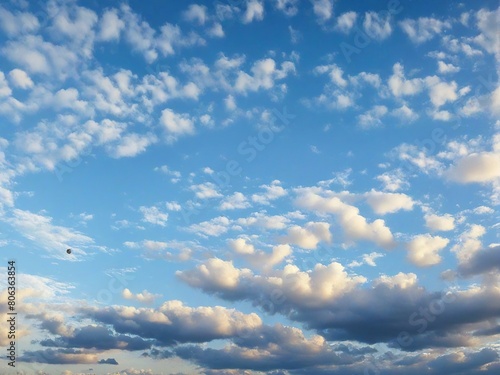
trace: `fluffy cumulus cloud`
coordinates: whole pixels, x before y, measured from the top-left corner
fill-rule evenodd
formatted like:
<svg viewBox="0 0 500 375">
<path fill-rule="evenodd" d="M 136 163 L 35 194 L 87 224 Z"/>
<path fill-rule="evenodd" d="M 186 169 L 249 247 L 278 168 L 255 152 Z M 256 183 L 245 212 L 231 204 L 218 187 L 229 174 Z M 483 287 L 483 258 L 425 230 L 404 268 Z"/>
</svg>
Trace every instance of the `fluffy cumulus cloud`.
<svg viewBox="0 0 500 375">
<path fill-rule="evenodd" d="M 413 43 L 419 44 L 427 41 L 433 39 L 436 35 L 440 35 L 443 31 L 451 28 L 450 22 L 446 21 L 442 21 L 437 19 L 425 17 L 421 17 L 416 20 L 408 19 L 403 20 L 399 24 L 404 32 L 405 32 Z"/>
<path fill-rule="evenodd" d="M 165 302 L 158 309 L 144 308 L 135 308 L 124 306 L 115 306 L 103 308 L 81 307 L 78 312 L 87 318 L 112 327 L 116 332 L 133 337 L 138 336 L 147 339 L 155 340 L 165 346 L 169 346 L 185 342 L 203 342 L 236 336 L 241 332 L 258 328 L 262 325 L 261 319 L 255 314 L 246 314 L 218 306 L 212 307 L 198 307 L 194 308 L 186 306 L 180 301 L 174 300 Z"/>
<path fill-rule="evenodd" d="M 256 299 L 265 308 L 270 301 L 266 300 L 265 296 L 275 295 L 277 303 L 273 308 L 286 311 L 296 306 L 305 309 L 334 301 L 338 298 L 366 281 L 365 277 L 357 276 L 350 276 L 341 264 L 334 262 L 328 265 L 317 264 L 311 271 L 304 272 L 294 265 L 287 265 L 281 270 L 276 270 L 269 276 L 254 275 L 250 269 L 238 269 L 230 262 L 214 258 L 191 270 L 178 272 L 177 276 L 188 284 L 227 299 Z M 264 298 L 259 297 L 264 294 Z"/>
<path fill-rule="evenodd" d="M 263 19 L 264 17 L 264 7 L 263 3 L 259 0 L 247 0 L 246 5 L 246 9 L 243 16 L 243 22 L 245 23 L 249 23 L 253 21 L 259 21 Z"/>
<path fill-rule="evenodd" d="M 462 183 L 481 183 L 493 181 L 500 178 L 500 154 L 497 152 L 481 152 L 479 153 L 472 153 L 465 156 L 456 161 L 447 171 L 447 176 L 450 180 Z"/>
<path fill-rule="evenodd" d="M 343 231 L 345 236 L 348 241 L 358 241 L 360 240 L 371 241 L 384 248 L 392 248 L 394 244 L 393 234 L 382 219 L 377 219 L 370 223 L 359 213 L 359 209 L 352 205 L 345 203 L 331 192 L 316 188 L 301 188 L 296 190 L 297 196 L 294 203 L 299 207 L 307 209 L 320 214 L 333 214 L 336 218 Z M 388 209 L 378 202 L 377 207 L 383 210 Z"/>
<path fill-rule="evenodd" d="M 426 214 L 424 217 L 425 221 L 425 225 L 431 230 L 436 231 L 449 231 L 455 229 L 455 219 L 451 214 L 446 214 L 441 216 L 434 214 Z"/>
<path fill-rule="evenodd" d="M 387 38 L 392 34 L 391 15 L 390 13 L 384 13 L 368 12 L 364 14 L 363 26 L 364 30 L 369 37 L 379 41 L 383 40 Z"/>
<path fill-rule="evenodd" d="M 232 263 L 213 259 L 193 270 L 178 272 L 178 276 L 188 284 L 228 300 L 241 300 L 252 299 L 265 310 L 286 314 L 292 319 L 305 322 L 309 328 L 315 329 L 328 339 L 343 340 L 355 340 L 367 343 L 383 342 L 406 351 L 414 351 L 435 346 L 452 348 L 473 346 L 476 340 L 468 333 L 450 328 L 471 329 L 471 324 L 480 327 L 486 325 L 487 317 L 495 316 L 498 303 L 488 303 L 498 296 L 498 289 L 488 286 L 474 287 L 463 290 L 452 289 L 442 292 L 428 292 L 418 284 L 416 275 L 400 273 L 393 276 L 384 275 L 376 279 L 367 287 L 360 287 L 367 282 L 363 277 L 349 276 L 340 264 L 318 265 L 311 271 L 304 272 L 291 265 L 268 276 L 255 275 L 248 270 L 235 268 Z M 415 247 L 419 241 L 426 246 L 431 258 L 444 246 L 445 239 L 423 235 L 415 238 Z M 231 279 L 230 283 L 221 277 L 222 272 Z M 445 337 L 441 335 L 442 330 L 451 330 Z M 453 302 L 453 310 L 446 307 Z"/>
<path fill-rule="evenodd" d="M 313 11 L 316 16 L 318 20 L 318 22 L 323 22 L 331 18 L 333 14 L 333 0 L 311 0 L 313 7 Z"/>
<path fill-rule="evenodd" d="M 393 95 L 397 97 L 402 96 L 407 96 L 414 95 L 422 91 L 423 87 L 423 83 L 421 79 L 416 78 L 408 80 L 405 78 L 403 66 L 399 63 L 395 63 L 393 67 L 393 74 L 388 81 L 388 85 Z"/>
<path fill-rule="evenodd" d="M 14 69 L 9 72 L 9 77 L 13 85 L 22 89 L 27 89 L 33 87 L 34 83 L 26 72 L 20 69 Z"/>
<path fill-rule="evenodd" d="M 437 236 L 424 235 L 415 236 L 407 245 L 408 251 L 408 259 L 414 264 L 421 267 L 425 267 L 435 265 L 441 262 L 442 258 L 439 254 L 439 251 L 444 249 L 448 245 L 449 241 L 448 239 Z"/>
<path fill-rule="evenodd" d="M 227 210 L 242 209 L 250 207 L 250 203 L 249 203 L 247 198 L 240 192 L 235 192 L 234 194 L 223 199 L 223 200 L 220 205 L 220 209 L 223 210 Z"/>
<path fill-rule="evenodd" d="M 164 109 L 161 116 L 160 121 L 162 125 L 163 125 L 167 132 L 167 139 L 171 142 L 175 140 L 177 136 L 188 134 L 193 134 L 195 131 L 194 123 L 188 114 L 176 114 L 173 110 L 169 109 Z"/>
<path fill-rule="evenodd" d="M 389 193 L 373 190 L 369 192 L 364 194 L 367 202 L 374 211 L 376 213 L 382 215 L 389 213 L 393 213 L 402 210 L 412 210 L 415 203 L 412 198 L 405 194 L 401 193 Z"/>
<path fill-rule="evenodd" d="M 270 202 L 283 196 L 287 195 L 287 191 L 281 186 L 281 182 L 278 180 L 273 180 L 270 185 L 263 185 L 259 186 L 265 191 L 261 193 L 253 194 L 251 198 L 254 202 L 261 204 L 270 204 Z"/>
<path fill-rule="evenodd" d="M 356 12 L 351 11 L 341 14 L 337 19 L 335 28 L 340 31 L 344 33 L 349 33 L 355 25 L 358 15 Z"/>
<path fill-rule="evenodd" d="M 146 290 L 136 294 L 132 293 L 128 288 L 125 288 L 122 292 L 122 297 L 126 299 L 135 300 L 136 300 L 142 303 L 149 304 L 153 303 L 159 296 L 151 293 Z"/>
<path fill-rule="evenodd" d="M 167 222 L 168 218 L 168 214 L 166 213 L 161 212 L 159 208 L 154 206 L 150 207 L 140 206 L 139 210 L 143 215 L 143 219 L 141 219 L 145 222 L 162 226 L 165 226 Z"/>
<path fill-rule="evenodd" d="M 280 80 L 295 72 L 295 67 L 294 63 L 290 61 L 286 61 L 281 64 L 281 67 L 277 67 L 275 60 L 268 58 L 267 59 L 259 60 L 254 63 L 251 69 L 251 75 L 245 72 L 240 71 L 236 79 L 234 87 L 235 91 L 242 94 L 263 89 L 270 89 L 274 87 L 276 80 Z"/>
<path fill-rule="evenodd" d="M 303 227 L 297 226 L 293 226 L 288 229 L 287 235 L 282 238 L 281 241 L 295 245 L 305 249 L 315 249 L 320 241 L 324 241 L 330 243 L 332 239 L 332 236 L 329 229 L 330 225 L 324 222 L 309 222 Z"/>
<path fill-rule="evenodd" d="M 231 249 L 237 254 L 243 258 L 254 267 L 267 270 L 282 262 L 287 256 L 291 255 L 292 251 L 291 247 L 287 244 L 273 246 L 270 252 L 255 249 L 255 247 L 244 238 L 239 238 L 234 240 L 230 240 L 228 243 Z"/>
</svg>

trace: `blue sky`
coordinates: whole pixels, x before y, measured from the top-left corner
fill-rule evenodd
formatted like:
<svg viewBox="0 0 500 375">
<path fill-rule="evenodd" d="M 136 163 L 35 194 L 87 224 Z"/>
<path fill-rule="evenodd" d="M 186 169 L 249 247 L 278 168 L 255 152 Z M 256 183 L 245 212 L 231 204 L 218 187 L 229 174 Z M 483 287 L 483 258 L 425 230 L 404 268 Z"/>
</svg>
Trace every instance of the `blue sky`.
<svg viewBox="0 0 500 375">
<path fill-rule="evenodd" d="M 17 261 L 16 369 L 9 367 L 5 355 L 0 359 L 1 374 L 188 374 L 193 375 L 410 374 L 497 374 L 500 370 L 499 207 L 500 201 L 500 43 L 498 2 L 411 1 L 277 0 L 107 2 L 60 0 L 43 1 L 8 0 L 0 2 L 0 225 L 2 321 L 7 319 L 7 261 Z M 4 323 L 0 343 L 4 354 L 10 345 Z"/>
</svg>

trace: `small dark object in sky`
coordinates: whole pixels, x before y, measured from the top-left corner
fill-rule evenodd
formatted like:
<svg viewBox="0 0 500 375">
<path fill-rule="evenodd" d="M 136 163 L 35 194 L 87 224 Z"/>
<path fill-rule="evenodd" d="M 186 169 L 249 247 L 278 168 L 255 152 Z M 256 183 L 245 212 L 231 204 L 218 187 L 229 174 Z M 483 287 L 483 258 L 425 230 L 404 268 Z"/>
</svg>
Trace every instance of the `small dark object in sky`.
<svg viewBox="0 0 500 375">
<path fill-rule="evenodd" d="M 71 251 L 71 249 L 68 249 L 66 250 L 67 254 L 71 254 L 72 249 Z"/>
</svg>

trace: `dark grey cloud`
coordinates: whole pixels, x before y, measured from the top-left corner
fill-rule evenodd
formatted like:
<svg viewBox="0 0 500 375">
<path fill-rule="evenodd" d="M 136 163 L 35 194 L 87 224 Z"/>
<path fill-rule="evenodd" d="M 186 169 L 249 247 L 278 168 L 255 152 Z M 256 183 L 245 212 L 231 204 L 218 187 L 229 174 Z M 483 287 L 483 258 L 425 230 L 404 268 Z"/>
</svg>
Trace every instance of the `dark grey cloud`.
<svg viewBox="0 0 500 375">
<path fill-rule="evenodd" d="M 478 351 L 458 352 L 436 356 L 428 353 L 416 355 L 406 355 L 392 360 L 384 357 L 374 358 L 361 363 L 357 363 L 349 366 L 334 366 L 319 368 L 290 370 L 289 375 L 400 375 L 497 375 L 500 368 L 499 356 L 497 351 L 491 348 L 485 348 Z M 393 353 L 390 357 L 395 356 Z"/>
<path fill-rule="evenodd" d="M 114 334 L 111 329 L 101 326 L 87 326 L 75 330 L 71 336 L 65 337 L 61 336 L 54 339 L 46 339 L 40 341 L 40 345 L 48 347 L 79 348 L 103 350 L 118 349 L 134 351 L 137 350 L 144 350 L 150 348 L 154 342 L 153 340 L 146 340 L 140 337 L 133 337 L 121 334 Z"/>
<path fill-rule="evenodd" d="M 87 351 L 71 349 L 43 349 L 45 350 L 25 351 L 18 359 L 19 362 L 32 362 L 52 364 L 88 364 L 97 363 L 96 355 Z"/>
<path fill-rule="evenodd" d="M 469 333 L 473 325 L 478 325 L 500 316 L 500 293 L 491 280 L 476 288 L 461 291 L 454 285 L 447 291 L 429 291 L 418 284 L 416 275 L 400 273 L 394 276 L 384 276 L 365 286 L 359 277 L 349 275 L 339 263 L 333 263 L 328 266 L 317 266 L 311 271 L 303 272 L 290 265 L 269 275 L 256 275 L 249 271 L 235 268 L 231 263 L 214 259 L 206 262 L 204 266 L 177 274 L 180 279 L 192 286 L 225 299 L 249 301 L 268 313 L 284 315 L 294 321 L 305 324 L 306 328 L 315 330 L 330 341 L 346 341 L 353 340 L 369 344 L 384 343 L 410 351 L 435 347 L 441 348 L 470 346 L 474 344 Z M 222 274 L 230 275 L 222 280 Z"/>
<path fill-rule="evenodd" d="M 347 365 L 364 360 L 364 354 L 351 354 L 344 346 L 340 352 L 336 352 L 321 336 L 305 337 L 302 331 L 296 328 L 279 325 L 272 326 L 264 326 L 260 329 L 242 337 L 233 338 L 232 344 L 222 349 L 203 348 L 199 346 L 193 345 L 178 347 L 173 350 L 175 354 L 183 359 L 191 361 L 201 366 L 213 369 L 234 369 L 262 371 L 297 369 L 334 365 Z"/>
<path fill-rule="evenodd" d="M 493 272 L 500 273 L 500 246 L 493 246 L 478 251 L 473 254 L 467 261 L 460 264 L 458 268 L 459 275 L 466 277 Z"/>
<path fill-rule="evenodd" d="M 142 338 L 143 341 L 132 342 L 128 341 L 135 348 L 132 350 L 146 349 L 145 343 L 149 343 L 152 339 L 160 346 L 173 346 L 182 343 L 198 343 L 207 342 L 217 339 L 231 338 L 238 335 L 242 332 L 260 327 L 263 323 L 257 314 L 246 314 L 219 306 L 213 307 L 202 307 L 192 308 L 184 305 L 179 301 L 168 301 L 157 309 L 147 308 L 136 308 L 124 306 L 112 306 L 103 308 L 91 307 L 86 307 L 78 309 L 79 314 L 98 323 L 111 326 L 118 334 L 127 335 L 132 335 Z"/>
<path fill-rule="evenodd" d="M 98 361 L 98 364 L 105 364 L 118 365 L 119 363 L 113 358 L 110 358 L 106 359 L 102 359 Z"/>
</svg>

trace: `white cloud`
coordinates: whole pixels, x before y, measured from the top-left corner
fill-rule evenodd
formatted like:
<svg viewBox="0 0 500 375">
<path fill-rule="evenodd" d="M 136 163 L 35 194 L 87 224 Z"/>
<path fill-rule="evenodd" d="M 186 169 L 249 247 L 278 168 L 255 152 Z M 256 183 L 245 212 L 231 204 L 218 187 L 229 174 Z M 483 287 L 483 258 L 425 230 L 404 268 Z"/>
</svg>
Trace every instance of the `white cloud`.
<svg viewBox="0 0 500 375">
<path fill-rule="evenodd" d="M 53 13 L 51 26 L 49 28 L 50 32 L 58 39 L 65 38 L 69 39 L 75 50 L 86 58 L 91 58 L 93 54 L 94 35 L 95 37 L 94 27 L 97 23 L 98 17 L 96 13 L 90 9 L 84 7 L 76 6 L 70 3 L 62 4 L 56 9 L 52 9 Z"/>
<path fill-rule="evenodd" d="M 451 249 L 452 252 L 455 253 L 458 260 L 460 264 L 466 264 L 483 246 L 480 238 L 486 234 L 486 228 L 480 225 L 474 224 L 470 225 L 469 229 L 461 234 L 459 237 L 458 243 L 454 245 Z"/>
<path fill-rule="evenodd" d="M 202 199 L 206 199 L 222 197 L 222 195 L 218 190 L 216 185 L 210 182 L 206 182 L 206 183 L 190 186 L 190 190 L 194 191 L 197 198 Z"/>
<path fill-rule="evenodd" d="M 482 32 L 478 36 L 474 38 L 474 41 L 482 47 L 488 52 L 495 55 L 497 62 L 500 61 L 500 41 L 498 37 L 498 20 L 500 16 L 500 7 L 495 10 L 489 11 L 486 9 L 481 9 L 476 13 L 477 27 Z"/>
<path fill-rule="evenodd" d="M 199 265 L 196 269 L 187 271 L 177 271 L 176 274 L 180 279 L 194 287 L 201 287 L 208 291 L 216 291 L 221 288 L 223 289 L 230 290 L 237 287 L 241 278 L 252 275 L 250 269 L 237 269 L 231 262 L 222 260 L 218 258 L 212 258 Z"/>
<path fill-rule="evenodd" d="M 420 79 L 414 78 L 416 79 L 407 80 L 404 75 L 404 68 L 400 63 L 396 63 L 393 67 L 393 75 L 389 78 L 388 83 L 390 89 L 394 96 L 398 97 L 401 96 L 407 96 L 414 95 L 422 91 L 424 86 L 424 82 Z"/>
<path fill-rule="evenodd" d="M 27 33 L 31 33 L 37 31 L 40 25 L 38 20 L 36 16 L 30 13 L 26 12 L 17 12 L 15 14 L 4 8 L 0 6 L 0 27 L 7 35 L 12 36 L 16 36 Z"/>
<path fill-rule="evenodd" d="M 398 159 L 406 163 L 412 164 L 420 169 L 423 173 L 428 174 L 431 172 L 435 172 L 440 173 L 444 168 L 442 163 L 433 156 L 428 155 L 426 150 L 418 147 L 414 145 L 411 145 L 404 143 L 395 148 L 393 151 L 397 156 Z"/>
<path fill-rule="evenodd" d="M 222 25 L 219 23 L 214 23 L 207 31 L 207 33 L 209 36 L 214 37 L 221 38 L 225 36 L 225 34 Z"/>
<path fill-rule="evenodd" d="M 437 82 L 429 80 L 430 85 L 429 92 L 429 96 L 432 103 L 437 109 L 448 102 L 453 102 L 458 98 L 457 89 L 458 88 L 457 83 L 453 81 L 449 83 L 445 82 Z"/>
<path fill-rule="evenodd" d="M 126 299 L 139 301 L 139 302 L 147 304 L 151 304 L 158 298 L 162 296 L 158 294 L 153 294 L 147 291 L 148 290 L 143 290 L 142 292 L 135 294 L 131 292 L 128 288 L 125 288 L 122 292 L 122 297 Z"/>
<path fill-rule="evenodd" d="M 460 71 L 460 68 L 453 65 L 454 64 L 448 63 L 450 64 L 445 63 L 442 61 L 438 61 L 438 71 L 441 73 L 446 74 L 451 73 L 455 73 Z"/>
<path fill-rule="evenodd" d="M 167 210 L 172 211 L 180 211 L 182 206 L 175 201 L 170 201 L 172 202 L 167 202 L 165 203 Z"/>
<path fill-rule="evenodd" d="M 315 188 L 296 188 L 297 196 L 295 203 L 297 206 L 311 210 L 319 214 L 323 214 L 327 213 L 334 214 L 343 230 L 347 240 L 351 241 L 360 240 L 366 240 L 371 241 L 384 248 L 389 249 L 395 245 L 393 236 L 389 228 L 385 225 L 385 221 L 381 219 L 377 219 L 371 223 L 367 222 L 366 218 L 359 214 L 359 209 L 343 202 L 336 196 L 330 192 Z"/>
<path fill-rule="evenodd" d="M 499 116 L 500 116 L 500 86 L 499 86 L 491 93 L 490 100 L 490 110 L 494 115 Z"/>
<path fill-rule="evenodd" d="M 446 214 L 441 216 L 434 214 L 426 214 L 424 217 L 425 221 L 425 225 L 432 231 L 449 231 L 455 229 L 455 221 L 454 217 L 449 214 Z"/>
<path fill-rule="evenodd" d="M 377 259 L 385 256 L 384 254 L 375 252 L 374 252 L 367 254 L 363 254 L 362 259 L 361 261 L 354 261 L 349 264 L 349 267 L 358 267 L 364 264 L 365 264 L 372 267 L 376 267 L 377 265 L 375 261 Z"/>
<path fill-rule="evenodd" d="M 428 235 L 420 235 L 416 236 L 407 244 L 408 252 L 408 259 L 414 264 L 420 267 L 426 267 L 438 264 L 440 263 L 442 259 L 438 252 L 448 245 L 449 241 L 448 239 L 437 236 L 432 236 Z"/>
<path fill-rule="evenodd" d="M 472 211 L 476 214 L 492 214 L 496 211 L 495 210 L 489 207 L 485 206 L 478 206 Z"/>
<path fill-rule="evenodd" d="M 254 21 L 254 20 L 259 21 L 263 20 L 264 16 L 264 7 L 263 3 L 259 0 L 247 0 L 245 14 L 244 12 L 243 17 L 242 19 L 243 23 L 250 23 Z"/>
<path fill-rule="evenodd" d="M 399 193 L 392 193 L 380 192 L 375 190 L 371 190 L 371 191 L 364 194 L 367 202 L 374 211 L 376 213 L 380 215 L 384 215 L 388 213 L 392 213 L 396 212 L 400 210 L 412 210 L 415 203 L 412 198 L 405 194 Z"/>
<path fill-rule="evenodd" d="M 208 221 L 203 222 L 189 226 L 187 229 L 190 233 L 191 232 L 195 233 L 201 236 L 212 236 L 217 237 L 225 233 L 229 230 L 229 226 L 231 222 L 228 218 L 223 216 L 219 216 Z"/>
<path fill-rule="evenodd" d="M 77 68 L 82 60 L 75 51 L 69 49 L 67 46 L 54 44 L 43 40 L 41 36 L 28 35 L 17 39 L 6 42 L 1 50 L 8 59 L 31 74 L 36 74 L 38 73 L 63 79 L 71 75 L 76 76 Z"/>
<path fill-rule="evenodd" d="M 342 88 L 346 87 L 348 83 L 343 77 L 343 71 L 340 67 L 335 64 L 330 64 L 332 65 L 324 65 L 318 66 L 314 68 L 314 73 L 319 74 L 323 74 L 327 73 L 332 83 L 333 83 L 337 86 Z"/>
<path fill-rule="evenodd" d="M 253 213 L 250 217 L 244 218 L 240 218 L 237 220 L 237 224 L 245 226 L 255 226 L 266 229 L 284 229 L 290 220 L 288 217 L 277 215 L 269 216 L 262 212 Z"/>
<path fill-rule="evenodd" d="M 11 90 L 3 72 L 0 71 L 0 98 L 9 96 L 12 94 L 12 90 Z"/>
<path fill-rule="evenodd" d="M 247 240 L 244 238 L 239 238 L 234 240 L 230 240 L 228 243 L 231 249 L 235 252 L 240 255 L 253 254 L 255 253 L 255 248 L 251 243 L 247 243 Z"/>
<path fill-rule="evenodd" d="M 237 107 L 236 102 L 234 96 L 230 95 L 228 95 L 224 100 L 224 102 L 226 109 L 230 111 L 234 111 Z"/>
<path fill-rule="evenodd" d="M 247 91 L 257 91 L 261 89 L 269 89 L 273 88 L 275 84 L 275 80 L 279 80 L 285 78 L 290 74 L 295 72 L 295 65 L 291 61 L 286 61 L 281 64 L 281 69 L 276 68 L 276 62 L 270 58 L 259 60 L 254 63 L 251 69 L 252 75 L 239 70 L 234 87 L 234 89 L 240 93 L 246 94 Z"/>
<path fill-rule="evenodd" d="M 129 157 L 134 157 L 137 155 L 146 151 L 147 147 L 157 142 L 157 137 L 151 134 L 142 135 L 134 133 L 131 133 L 124 136 L 120 139 L 118 144 L 112 147 L 109 147 L 110 152 L 112 157 L 116 158 Z"/>
<path fill-rule="evenodd" d="M 177 171 L 173 170 L 166 165 L 162 165 L 164 166 L 156 167 L 155 166 L 154 171 L 158 171 L 172 177 L 171 178 L 170 181 L 173 183 L 177 183 L 181 180 L 181 176 L 182 176 L 180 171 Z"/>
<path fill-rule="evenodd" d="M 203 173 L 210 175 L 211 175 L 215 172 L 212 168 L 208 167 L 204 167 L 203 169 Z"/>
<path fill-rule="evenodd" d="M 34 85 L 34 83 L 26 72 L 20 69 L 14 69 L 9 72 L 9 78 L 11 82 L 14 86 L 19 88 L 24 89 L 32 88 Z"/>
<path fill-rule="evenodd" d="M 383 184 L 383 189 L 392 192 L 400 190 L 409 186 L 409 184 L 404 174 L 401 169 L 396 169 L 390 172 L 385 172 L 375 178 Z"/>
<path fill-rule="evenodd" d="M 302 38 L 302 35 L 300 31 L 296 29 L 295 29 L 291 26 L 288 27 L 288 28 L 290 35 L 290 39 L 293 44 L 297 44 Z"/>
<path fill-rule="evenodd" d="M 36 248 L 42 248 L 48 252 L 53 257 L 62 260 L 76 260 L 78 255 L 85 255 L 84 249 L 95 243 L 93 239 L 79 232 L 63 226 L 54 225 L 51 217 L 46 216 L 19 209 L 13 209 L 12 216 L 5 219 L 11 225 L 24 237 L 32 241 Z M 67 247 L 72 249 L 72 254 L 68 255 L 66 252 Z"/>
<path fill-rule="evenodd" d="M 167 139 L 170 143 L 176 140 L 178 136 L 188 134 L 194 134 L 195 130 L 193 119 L 187 113 L 183 114 L 177 114 L 172 110 L 167 108 L 163 110 L 161 115 L 160 122 L 168 132 Z"/>
<path fill-rule="evenodd" d="M 291 17 L 292 16 L 296 15 L 298 12 L 298 6 L 299 0 L 274 0 L 274 7 L 282 12 L 286 15 Z"/>
<path fill-rule="evenodd" d="M 458 160 L 446 171 L 446 175 L 450 180 L 462 183 L 481 183 L 494 181 L 500 178 L 500 153 L 494 152 L 482 152 L 478 153 L 472 153 Z"/>
<path fill-rule="evenodd" d="M 253 202 L 259 203 L 260 204 L 269 205 L 272 201 L 284 196 L 287 195 L 287 191 L 281 186 L 281 182 L 278 180 L 273 180 L 270 185 L 261 185 L 260 188 L 266 191 L 263 193 L 257 194 L 253 194 L 251 198 Z"/>
<path fill-rule="evenodd" d="M 449 121 L 452 119 L 452 115 L 449 111 L 445 110 L 440 110 L 442 111 L 431 111 L 432 118 L 435 120 L 444 121 Z"/>
<path fill-rule="evenodd" d="M 177 276 L 188 284 L 208 292 L 221 294 L 228 297 L 240 293 L 253 296 L 262 295 L 271 295 L 278 290 L 288 304 L 302 308 L 310 308 L 332 303 L 339 298 L 353 290 L 359 285 L 366 282 L 366 278 L 359 276 L 350 276 L 341 264 L 334 262 L 328 265 L 317 264 L 312 270 L 305 272 L 293 265 L 287 265 L 281 270 L 274 271 L 272 276 L 256 276 L 248 269 L 237 269 L 232 262 L 227 262 L 213 257 L 195 269 L 181 272 L 177 272 Z"/>
<path fill-rule="evenodd" d="M 121 5 L 120 9 L 122 14 L 122 19 L 126 26 L 124 29 L 125 40 L 131 45 L 133 50 L 142 53 L 145 59 L 148 63 L 152 63 L 157 59 L 158 55 L 157 51 L 155 49 L 155 31 L 147 22 L 142 20 L 140 16 L 134 13 L 128 5 Z M 161 44 L 159 48 L 164 47 Z M 164 49 L 163 51 L 164 55 L 166 52 Z"/>
<path fill-rule="evenodd" d="M 343 33 L 348 34 L 352 29 L 354 27 L 357 20 L 358 15 L 355 11 L 352 11 L 344 13 L 337 18 L 336 22 L 335 29 Z"/>
<path fill-rule="evenodd" d="M 116 9 L 109 9 L 111 10 L 106 10 L 101 19 L 99 27 L 99 31 L 97 36 L 99 40 L 106 41 L 119 40 L 121 31 L 125 28 L 125 23 L 119 17 L 118 13 Z"/>
<path fill-rule="evenodd" d="M 386 106 L 380 105 L 375 105 L 373 108 L 358 116 L 357 118 L 359 126 L 365 129 L 375 127 L 383 125 L 382 124 L 381 118 L 387 114 L 388 110 Z"/>
<path fill-rule="evenodd" d="M 162 226 L 162 227 L 166 226 L 169 214 L 161 212 L 159 208 L 154 206 L 150 207 L 140 206 L 139 211 L 143 214 L 143 218 L 142 221 L 153 224 Z"/>
<path fill-rule="evenodd" d="M 432 18 L 422 17 L 417 20 L 406 19 L 400 22 L 399 24 L 403 30 L 408 36 L 413 43 L 419 44 L 432 39 L 435 36 L 441 34 L 445 30 L 451 28 L 451 24 L 446 21 L 442 21 Z"/>
<path fill-rule="evenodd" d="M 287 235 L 281 238 L 281 243 L 287 243 L 296 245 L 304 249 L 316 249 L 319 242 L 323 241 L 329 243 L 331 242 L 332 236 L 329 229 L 330 225 L 324 222 L 307 222 L 304 227 L 297 226 L 293 226 L 288 229 Z"/>
<path fill-rule="evenodd" d="M 330 19 L 333 15 L 333 0 L 311 0 L 313 7 L 313 11 L 317 18 L 320 23 L 324 22 Z"/>
<path fill-rule="evenodd" d="M 416 121 L 419 117 L 419 115 L 405 104 L 405 105 L 391 111 L 391 114 L 406 122 L 411 122 Z"/>
<path fill-rule="evenodd" d="M 365 17 L 363 23 L 364 30 L 368 36 L 373 39 L 381 41 L 385 39 L 391 35 L 392 31 L 391 20 L 391 16 L 388 12 L 384 15 L 374 12 L 366 12 Z"/>
<path fill-rule="evenodd" d="M 207 10 L 206 6 L 195 4 L 191 4 L 188 8 L 183 14 L 184 19 L 185 19 L 189 21 L 195 21 L 200 25 L 204 25 L 207 19 Z"/>
<path fill-rule="evenodd" d="M 268 270 L 272 268 L 277 264 L 281 263 L 284 259 L 292 253 L 291 247 L 287 244 L 274 246 L 270 253 L 260 250 L 256 250 L 254 246 L 250 243 L 247 243 L 247 239 L 242 238 L 228 241 L 229 247 L 237 254 L 242 257 L 253 266 L 261 269 Z"/>
<path fill-rule="evenodd" d="M 383 275 L 373 281 L 373 285 L 376 287 L 380 285 L 384 285 L 389 287 L 392 289 L 396 288 L 405 289 L 409 289 L 417 285 L 417 275 L 413 273 L 404 273 L 400 272 L 396 275 L 392 276 Z"/>
<path fill-rule="evenodd" d="M 240 192 L 235 192 L 234 194 L 223 199 L 219 207 L 222 210 L 227 210 L 242 209 L 250 207 L 250 204 L 245 196 Z"/>
</svg>

